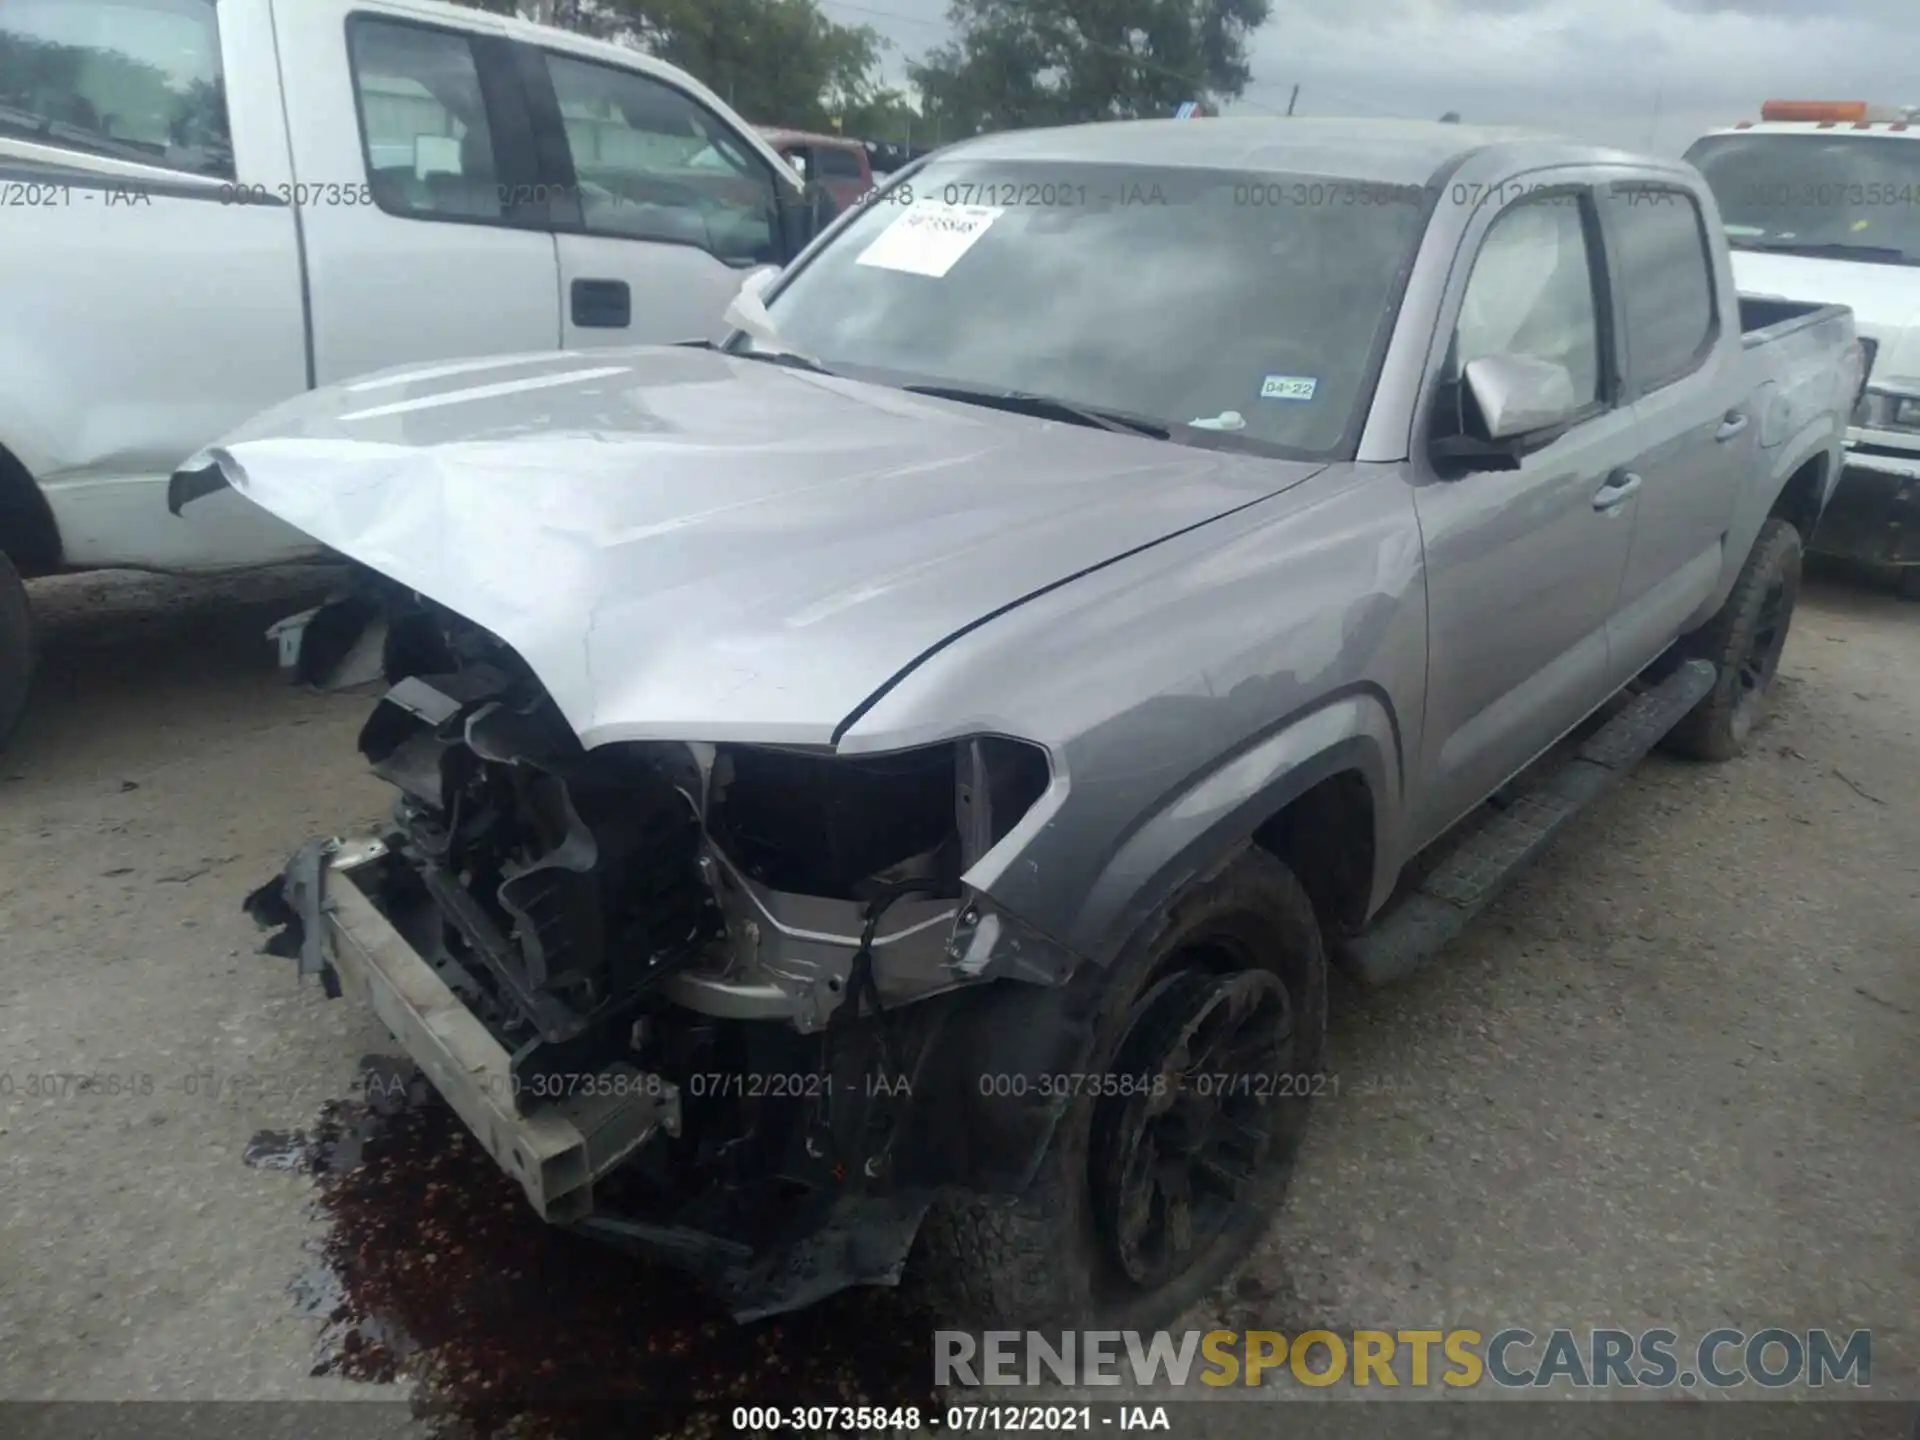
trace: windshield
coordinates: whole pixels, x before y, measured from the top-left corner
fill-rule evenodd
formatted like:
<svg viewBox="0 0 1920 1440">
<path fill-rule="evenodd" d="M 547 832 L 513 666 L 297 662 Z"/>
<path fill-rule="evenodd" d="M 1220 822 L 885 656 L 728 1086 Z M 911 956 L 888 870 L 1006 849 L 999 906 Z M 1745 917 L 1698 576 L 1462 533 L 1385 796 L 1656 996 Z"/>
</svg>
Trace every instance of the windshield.
<svg viewBox="0 0 1920 1440">
<path fill-rule="evenodd" d="M 1814 251 L 1872 263 L 1920 264 L 1920 144 L 1903 136 L 1755 133 L 1709 137 L 1696 143 L 1686 157 L 1702 171 L 1719 205 L 1730 243 L 1739 248 Z"/>
<path fill-rule="evenodd" d="M 1425 221 L 1420 188 L 1281 175 L 1116 166 L 1012 164 L 955 160 L 931 165 L 877 198 L 767 303 L 782 343 L 832 369 L 888 382 L 1035 394 L 1160 425 L 1184 441 L 1232 442 L 1316 459 L 1350 448 L 1380 348 Z"/>
</svg>

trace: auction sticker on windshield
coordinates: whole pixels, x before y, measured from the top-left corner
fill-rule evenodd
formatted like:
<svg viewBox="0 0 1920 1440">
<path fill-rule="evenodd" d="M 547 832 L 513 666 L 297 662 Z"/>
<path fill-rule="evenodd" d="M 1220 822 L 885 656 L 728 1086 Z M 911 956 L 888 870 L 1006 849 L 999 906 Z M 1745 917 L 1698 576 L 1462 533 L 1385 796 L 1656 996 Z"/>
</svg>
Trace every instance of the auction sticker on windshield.
<svg viewBox="0 0 1920 1440">
<path fill-rule="evenodd" d="M 952 205 L 925 200 L 904 210 L 855 260 L 859 264 L 936 278 L 944 277 L 958 261 L 1005 211 L 1003 207 Z"/>
</svg>

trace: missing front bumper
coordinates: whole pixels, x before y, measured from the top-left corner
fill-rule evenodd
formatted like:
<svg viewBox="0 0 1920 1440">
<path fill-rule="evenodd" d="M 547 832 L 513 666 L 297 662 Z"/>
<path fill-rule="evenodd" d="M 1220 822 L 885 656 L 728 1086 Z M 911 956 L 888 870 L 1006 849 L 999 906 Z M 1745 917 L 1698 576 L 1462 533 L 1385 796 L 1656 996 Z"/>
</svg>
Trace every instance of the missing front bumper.
<svg viewBox="0 0 1920 1440">
<path fill-rule="evenodd" d="M 415 892 L 409 863 L 382 838 L 310 841 L 245 906 L 273 934 L 264 951 L 297 960 L 301 974 L 368 1005 L 543 1219 L 697 1275 L 742 1322 L 790 1311 L 852 1286 L 897 1284 L 929 1204 L 942 1192 L 1007 1198 L 1025 1192 L 1065 1102 L 1044 1081 L 1078 1069 L 1090 1039 L 1087 1008 L 1097 990 L 1049 970 L 1056 951 L 987 907 L 954 931 L 956 978 L 1018 977 L 1028 983 L 961 986 L 850 1025 L 830 1047 L 800 1013 L 735 1019 L 680 1000 L 588 1043 L 503 1040 L 457 960 L 435 953 L 428 938 L 438 913 Z M 749 1121 L 736 1100 L 759 1073 L 830 1077 L 829 1100 L 760 1098 Z M 555 1068 L 591 1070 L 565 1099 L 549 1100 Z M 721 1034 L 723 1050 L 686 1051 Z M 776 927 L 779 911 L 743 916 Z M 985 1077 L 1019 1076 L 995 1087 Z"/>
<path fill-rule="evenodd" d="M 296 896 L 306 968 L 316 960 L 337 976 L 341 990 L 370 1006 L 405 1051 L 504 1171 L 519 1183 L 537 1214 L 556 1225 L 578 1222 L 594 1210 L 594 1186 L 658 1133 L 678 1134 L 681 1118 L 680 1091 L 664 1078 L 618 1064 L 591 1075 L 560 1077 L 554 1087 L 561 1097 L 523 1111 L 510 1055 L 368 898 L 357 882 L 359 872 L 383 859 L 386 847 L 376 841 L 322 847 Z"/>
</svg>

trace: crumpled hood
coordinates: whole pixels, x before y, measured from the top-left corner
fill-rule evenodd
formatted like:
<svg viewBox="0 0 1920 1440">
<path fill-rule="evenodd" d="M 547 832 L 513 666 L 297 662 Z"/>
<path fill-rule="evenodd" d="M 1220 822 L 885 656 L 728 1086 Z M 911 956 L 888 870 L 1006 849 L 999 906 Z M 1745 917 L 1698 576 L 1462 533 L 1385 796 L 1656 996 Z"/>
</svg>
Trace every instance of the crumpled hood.
<svg viewBox="0 0 1920 1440">
<path fill-rule="evenodd" d="M 1075 574 L 1296 484 L 1322 467 L 1193 448 L 1019 416 L 693 348 L 651 348 L 521 356 L 391 371 L 313 393 L 263 414 L 212 449 L 235 489 L 319 541 L 489 629 L 528 662 L 586 745 L 649 738 L 823 745 L 874 692 L 954 633 Z"/>
<path fill-rule="evenodd" d="M 1803 302 L 1847 305 L 1854 311 L 1857 334 L 1875 340 L 1880 348 L 1872 371 L 1875 379 L 1897 378 L 1920 385 L 1920 268 L 1834 259 L 1735 250 L 1731 256 L 1736 285 L 1741 292 Z"/>
</svg>

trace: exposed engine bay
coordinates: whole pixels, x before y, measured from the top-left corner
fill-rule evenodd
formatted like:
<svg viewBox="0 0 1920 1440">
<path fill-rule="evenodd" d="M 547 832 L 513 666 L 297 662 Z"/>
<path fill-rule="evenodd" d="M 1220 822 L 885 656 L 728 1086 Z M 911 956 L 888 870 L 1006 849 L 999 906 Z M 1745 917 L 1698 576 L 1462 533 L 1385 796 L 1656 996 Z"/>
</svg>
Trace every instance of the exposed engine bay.
<svg viewBox="0 0 1920 1440">
<path fill-rule="evenodd" d="M 982 1077 L 1069 1064 L 1086 1032 L 1064 997 L 1078 958 L 994 909 L 963 877 L 1045 793 L 1051 777 L 1044 750 L 992 735 L 877 757 L 733 744 L 623 743 L 587 751 L 529 670 L 499 640 L 429 601 L 390 591 L 356 595 L 304 618 L 282 653 L 310 681 L 357 649 L 391 684 L 360 733 L 362 754 L 397 793 L 391 823 L 362 849 L 353 884 L 510 1056 L 512 1108 L 528 1116 L 587 1095 L 645 1091 L 655 1106 L 595 1177 L 546 1216 L 703 1273 L 744 1318 L 796 1307 L 846 1285 L 896 1280 L 925 1209 L 939 1191 L 1015 1192 L 1043 1148 L 1059 1103 Z M 315 846 L 247 902 L 257 920 L 283 929 L 270 951 L 311 957 L 322 908 Z M 1009 1003 L 1044 1020 L 1037 1031 L 1006 1024 Z M 331 965 L 310 967 L 337 993 Z"/>
</svg>

